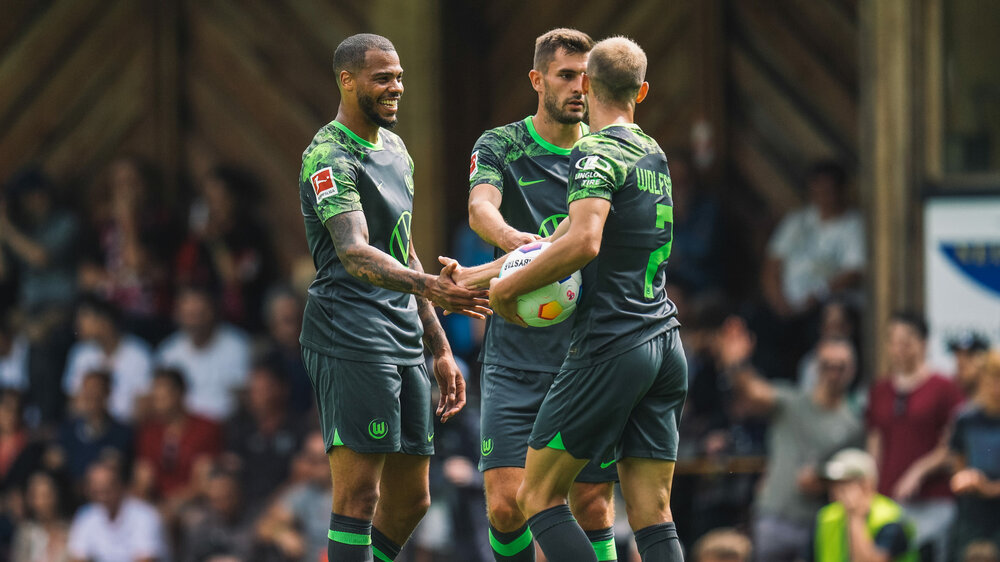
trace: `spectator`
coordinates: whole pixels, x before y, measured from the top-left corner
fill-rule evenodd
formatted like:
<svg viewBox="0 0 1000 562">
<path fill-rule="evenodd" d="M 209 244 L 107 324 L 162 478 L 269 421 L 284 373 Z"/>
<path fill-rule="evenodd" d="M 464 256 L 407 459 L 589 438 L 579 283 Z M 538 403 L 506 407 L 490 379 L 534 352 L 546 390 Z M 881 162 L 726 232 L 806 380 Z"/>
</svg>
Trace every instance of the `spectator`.
<svg viewBox="0 0 1000 562">
<path fill-rule="evenodd" d="M 40 467 L 44 448 L 42 444 L 33 440 L 23 423 L 23 406 L 21 393 L 13 390 L 2 390 L 0 394 L 0 493 L 20 488 L 26 483 L 28 477 Z"/>
<path fill-rule="evenodd" d="M 307 562 L 322 560 L 327 548 L 328 522 L 332 497 L 329 463 L 322 434 L 316 430 L 306 436 L 302 450 L 296 461 L 302 480 L 291 487 L 277 500 L 258 522 L 256 526 L 256 538 L 260 546 L 286 559 Z"/>
<path fill-rule="evenodd" d="M 765 371 L 781 378 L 791 378 L 799 359 L 815 341 L 819 307 L 831 297 L 840 294 L 851 296 L 860 287 L 865 263 L 864 221 L 858 212 L 849 208 L 846 190 L 846 173 L 842 167 L 833 162 L 822 162 L 811 166 L 806 178 L 810 202 L 803 208 L 792 212 L 783 218 L 769 241 L 761 279 L 762 290 L 767 306 L 755 323 L 755 332 L 761 336 L 761 348 L 767 361 Z"/>
<path fill-rule="evenodd" d="M 752 549 L 750 540 L 747 536 L 732 528 L 720 528 L 703 535 L 695 544 L 693 551 L 693 562 L 750 562 Z"/>
<path fill-rule="evenodd" d="M 850 342 L 856 351 L 860 342 L 859 336 L 860 324 L 856 308 L 844 300 L 834 299 L 822 306 L 818 343 L 828 339 L 842 339 Z M 798 386 L 808 392 L 815 388 L 819 377 L 817 348 L 813 347 L 801 360 L 798 367 Z"/>
<path fill-rule="evenodd" d="M 956 367 L 955 379 L 967 400 L 975 397 L 978 376 L 989 351 L 989 342 L 983 335 L 973 332 L 969 332 L 952 339 L 948 343 L 948 347 L 954 356 Z"/>
<path fill-rule="evenodd" d="M 277 487 L 288 479 L 290 462 L 299 449 L 304 432 L 300 417 L 289 411 L 286 385 L 283 378 L 272 367 L 261 363 L 251 371 L 246 398 L 246 408 L 238 413 L 225 427 L 226 449 L 233 454 L 242 468 L 241 488 L 247 499 L 247 505 L 244 510 L 254 514 L 270 500 Z"/>
<path fill-rule="evenodd" d="M 987 357 L 979 376 L 979 388 L 974 403 L 958 416 L 950 442 L 950 448 L 959 469 L 951 479 L 951 488 L 958 497 L 958 514 L 954 531 L 955 552 L 961 552 L 974 541 L 985 540 L 1000 544 L 1000 442 L 1000 354 L 994 352 Z"/>
<path fill-rule="evenodd" d="M 725 228 L 722 211 L 716 198 L 698 184 L 695 171 L 692 167 L 689 155 L 682 151 L 672 151 L 669 163 L 675 221 L 673 225 L 673 240 L 678 241 L 672 248 L 668 269 L 670 281 L 690 288 L 699 293 L 723 290 L 726 261 L 723 256 L 725 245 Z"/>
<path fill-rule="evenodd" d="M 256 201 L 262 190 L 255 178 L 243 170 L 229 167 L 216 167 L 201 183 L 202 199 L 192 207 L 189 236 L 178 252 L 175 265 L 175 282 L 180 285 L 195 284 L 213 286 L 219 290 L 221 298 L 220 310 L 224 319 L 247 328 L 257 328 L 261 324 L 259 315 L 265 290 L 273 279 L 275 267 L 266 229 L 261 225 L 252 209 L 246 207 L 245 201 Z"/>
<path fill-rule="evenodd" d="M 159 364 L 180 370 L 185 376 L 189 390 L 186 398 L 188 408 L 194 413 L 219 422 L 223 421 L 233 413 L 236 404 L 235 393 L 245 385 L 248 370 L 250 353 L 248 340 L 243 332 L 229 325 L 218 322 L 214 301 L 210 292 L 201 288 L 187 287 L 180 290 L 176 303 L 176 319 L 180 329 L 164 341 L 159 348 L 157 360 Z"/>
<path fill-rule="evenodd" d="M 94 562 L 130 562 L 166 559 L 168 555 L 163 527 L 160 516 L 153 506 L 141 500 L 126 495 L 118 466 L 113 463 L 101 462 L 93 465 L 87 472 L 87 486 L 90 503 L 80 508 L 73 520 L 69 533 L 68 548 L 70 559 L 76 561 L 88 560 Z"/>
<path fill-rule="evenodd" d="M 253 541 L 252 519 L 247 511 L 242 508 L 242 499 L 247 493 L 241 488 L 238 476 L 224 471 L 214 471 L 208 478 L 206 487 L 207 505 L 195 514 L 189 514 L 182 524 L 179 558 L 182 562 L 197 562 L 222 559 L 247 560 L 251 559 Z"/>
<path fill-rule="evenodd" d="M 753 340 L 742 321 L 731 317 L 723 327 L 722 362 L 737 394 L 751 412 L 768 416 L 771 421 L 768 432 L 768 466 L 758 495 L 755 501 L 754 542 L 759 560 L 770 562 L 794 562 L 808 547 L 817 511 L 823 506 L 826 490 L 820 478 L 823 461 L 845 447 L 860 444 L 864 435 L 860 419 L 846 406 L 846 393 L 855 374 L 855 359 L 851 343 L 841 339 L 824 340 L 816 347 L 820 369 L 819 379 L 811 392 L 805 392 L 784 384 L 773 384 L 757 375 L 746 363 L 753 351 Z"/>
<path fill-rule="evenodd" d="M 9 317 L 0 317 L 0 389 L 12 389 L 24 392 L 28 386 L 28 342 L 26 338 L 15 330 L 12 322 Z"/>
<path fill-rule="evenodd" d="M 278 368 L 279 373 L 283 374 L 287 384 L 291 409 L 297 412 L 307 412 L 313 407 L 314 394 L 302 360 L 299 338 L 302 326 L 303 304 L 302 299 L 288 287 L 278 286 L 270 290 L 265 301 L 265 319 L 267 326 L 267 350 L 264 361 Z"/>
<path fill-rule="evenodd" d="M 111 375 L 110 412 L 122 421 L 131 421 L 135 416 L 137 402 L 148 394 L 152 370 L 152 353 L 148 344 L 136 336 L 120 332 L 120 314 L 112 304 L 94 296 L 85 296 L 78 305 L 76 326 L 79 340 L 70 350 L 62 387 L 68 396 L 77 393 L 84 375 L 91 370 L 107 370 Z"/>
<path fill-rule="evenodd" d="M 815 562 L 867 561 L 878 560 L 897 562 L 918 562 L 912 527 L 898 503 L 876 492 L 878 474 L 874 457 L 859 449 L 846 449 L 837 453 L 825 466 L 825 475 L 831 482 L 831 494 L 834 502 L 821 509 L 816 519 L 814 543 L 810 553 Z"/>
<path fill-rule="evenodd" d="M 46 472 L 35 472 L 28 480 L 25 495 L 25 518 L 18 526 L 14 539 L 11 559 L 20 562 L 63 562 L 68 560 L 67 544 L 69 525 L 68 526 L 67 492 L 53 474 Z"/>
<path fill-rule="evenodd" d="M 140 496 L 149 498 L 154 495 L 167 501 L 174 508 L 197 493 L 193 482 L 196 466 L 211 461 L 221 451 L 221 429 L 215 422 L 187 411 L 183 403 L 187 389 L 185 379 L 178 371 L 170 369 L 158 369 L 154 375 L 151 398 L 151 419 L 140 426 L 138 433 L 135 486 Z"/>
<path fill-rule="evenodd" d="M 946 434 L 949 425 L 962 401 L 961 391 L 953 381 L 929 370 L 925 364 L 927 327 L 923 319 L 915 314 L 897 312 L 889 321 L 886 355 L 889 367 L 888 373 L 874 384 L 870 391 L 866 423 L 868 431 L 868 450 L 877 460 L 880 471 L 878 485 L 879 492 L 896 500 L 905 508 L 916 529 L 916 540 L 921 549 L 928 549 L 939 562 L 944 559 L 949 528 L 955 516 L 955 506 L 944 469 L 948 458 Z"/>
<path fill-rule="evenodd" d="M 89 371 L 83 378 L 73 402 L 73 414 L 59 429 L 57 445 L 68 471 L 74 482 L 82 480 L 91 464 L 100 459 L 115 455 L 124 466 L 130 466 L 133 453 L 133 435 L 131 429 L 112 417 L 108 409 L 108 402 L 111 385 L 111 376 L 107 371 Z"/>
<path fill-rule="evenodd" d="M 153 168 L 148 162 L 136 157 L 124 156 L 116 159 L 109 165 L 105 180 L 92 195 L 91 227 L 95 238 L 80 269 L 80 283 L 83 290 L 101 294 L 123 312 L 124 326 L 150 341 L 158 341 L 165 333 L 165 319 L 169 314 L 169 296 L 165 263 L 172 250 L 172 230 L 166 208 L 153 199 L 162 191 Z"/>
<path fill-rule="evenodd" d="M 859 288 L 865 264 L 864 222 L 858 212 L 849 208 L 846 190 L 846 174 L 842 167 L 833 162 L 820 162 L 811 167 L 806 178 L 809 194 L 809 205 L 786 216 L 777 227 L 769 243 L 762 282 L 765 295 L 773 311 L 781 317 L 788 317 L 805 312 L 826 300 L 829 296 Z"/>
<path fill-rule="evenodd" d="M 78 221 L 71 213 L 56 208 L 52 186 L 39 169 L 26 169 L 14 177 L 8 184 L 6 190 L 7 201 L 0 199 L 0 251 L 9 252 L 15 260 L 19 274 L 19 305 L 30 312 L 38 312 L 50 306 L 63 307 L 70 305 L 75 297 L 76 281 L 75 249 L 78 233 Z"/>
</svg>

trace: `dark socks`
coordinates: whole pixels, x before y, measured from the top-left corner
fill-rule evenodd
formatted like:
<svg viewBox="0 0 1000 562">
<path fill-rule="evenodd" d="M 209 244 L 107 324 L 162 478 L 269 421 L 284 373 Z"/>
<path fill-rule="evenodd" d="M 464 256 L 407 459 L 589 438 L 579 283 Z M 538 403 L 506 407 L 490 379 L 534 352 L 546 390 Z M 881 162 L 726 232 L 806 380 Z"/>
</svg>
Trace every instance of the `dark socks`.
<svg viewBox="0 0 1000 562">
<path fill-rule="evenodd" d="M 528 524 L 535 539 L 539 544 L 549 562 L 598 562 L 593 548 L 584 531 L 579 527 L 567 504 L 550 508 L 538 513 L 529 519 Z"/>
<path fill-rule="evenodd" d="M 683 562 L 684 558 L 674 522 L 666 522 L 641 529 L 635 532 L 636 543 L 643 562 Z"/>
<path fill-rule="evenodd" d="M 604 529 L 585 531 L 586 535 L 590 541 L 599 562 L 612 562 L 617 561 L 617 554 L 614 536 L 614 532 L 612 526 Z"/>
<path fill-rule="evenodd" d="M 373 562 L 371 530 L 371 521 L 369 521 L 331 513 L 328 547 L 328 562 Z"/>
<path fill-rule="evenodd" d="M 526 522 L 520 529 L 507 533 L 497 530 L 493 525 L 489 525 L 489 538 L 495 562 L 535 562 L 535 551 L 533 546 L 532 535 Z"/>
<path fill-rule="evenodd" d="M 372 527 L 371 532 L 372 548 L 375 561 L 384 562 L 393 562 L 401 550 L 402 546 L 395 543 L 376 528 Z"/>
</svg>

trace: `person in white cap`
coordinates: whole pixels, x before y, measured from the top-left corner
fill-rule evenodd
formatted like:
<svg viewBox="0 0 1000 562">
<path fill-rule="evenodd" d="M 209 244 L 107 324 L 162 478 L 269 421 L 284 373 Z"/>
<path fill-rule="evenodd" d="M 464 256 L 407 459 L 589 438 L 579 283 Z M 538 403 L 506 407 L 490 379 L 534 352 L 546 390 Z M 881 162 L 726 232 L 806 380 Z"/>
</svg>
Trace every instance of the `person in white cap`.
<svg viewBox="0 0 1000 562">
<path fill-rule="evenodd" d="M 830 481 L 830 494 L 834 501 L 820 510 L 817 516 L 814 540 L 809 559 L 816 562 L 916 562 L 920 559 L 914 546 L 912 525 L 907 521 L 902 507 L 889 498 L 877 493 L 877 467 L 874 458 L 864 450 L 849 448 L 836 453 L 824 466 L 824 477 Z"/>
</svg>

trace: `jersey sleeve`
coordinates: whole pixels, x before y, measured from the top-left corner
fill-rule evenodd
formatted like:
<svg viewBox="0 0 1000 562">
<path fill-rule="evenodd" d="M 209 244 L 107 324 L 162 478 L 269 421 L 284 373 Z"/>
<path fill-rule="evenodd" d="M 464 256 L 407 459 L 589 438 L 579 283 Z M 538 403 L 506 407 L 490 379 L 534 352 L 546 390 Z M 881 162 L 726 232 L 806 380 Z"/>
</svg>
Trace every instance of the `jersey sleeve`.
<svg viewBox="0 0 1000 562">
<path fill-rule="evenodd" d="M 321 222 L 325 222 L 332 217 L 345 212 L 363 210 L 356 186 L 358 171 L 356 159 L 332 143 L 322 143 L 314 147 L 304 156 L 300 180 L 300 184 L 304 195 L 312 205 Z"/>
<path fill-rule="evenodd" d="M 503 189 L 503 170 L 505 161 L 506 145 L 505 138 L 493 131 L 487 131 L 478 139 L 473 148 L 470 161 L 470 173 L 469 178 L 470 190 L 477 185 L 486 184 L 494 186 L 502 193 Z"/>
<path fill-rule="evenodd" d="M 613 194 L 621 188 L 624 183 L 627 170 L 619 147 L 614 142 L 598 136 L 587 136 L 577 142 L 570 155 L 570 172 L 568 188 L 567 202 L 571 203 L 576 200 L 594 197 L 610 200 Z"/>
</svg>

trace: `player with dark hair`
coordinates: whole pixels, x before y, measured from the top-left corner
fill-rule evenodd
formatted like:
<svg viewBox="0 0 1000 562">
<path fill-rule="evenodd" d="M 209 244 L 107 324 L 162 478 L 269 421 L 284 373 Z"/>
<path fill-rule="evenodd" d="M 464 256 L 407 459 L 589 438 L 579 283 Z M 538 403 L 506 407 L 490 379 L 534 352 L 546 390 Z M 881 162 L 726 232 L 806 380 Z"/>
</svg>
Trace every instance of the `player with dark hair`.
<svg viewBox="0 0 1000 562">
<path fill-rule="evenodd" d="M 495 258 L 534 240 L 551 235 L 565 215 L 570 149 L 586 132 L 582 81 L 593 40 L 583 32 L 564 28 L 549 31 L 536 39 L 534 66 L 528 77 L 539 98 L 535 115 L 485 132 L 474 145 L 470 168 L 469 227 L 495 248 Z M 516 502 L 516 492 L 523 480 L 527 442 L 536 414 L 565 357 L 572 326 L 569 322 L 542 329 L 524 328 L 496 317 L 489 321 L 482 354 L 481 459 L 490 528 L 490 541 L 496 561 L 525 561 L 536 559 L 528 525 Z M 570 504 L 592 543 L 599 560 L 616 560 L 613 530 L 613 482 L 616 478 L 614 469 L 592 465 L 585 469 L 572 489 Z"/>
<path fill-rule="evenodd" d="M 590 123 L 595 132 L 577 141 L 570 156 L 568 227 L 553 235 L 552 246 L 523 268 L 491 283 L 491 303 L 496 313 L 513 323 L 524 324 L 517 314 L 516 297 L 582 269 L 583 288 L 573 324 L 571 342 L 564 363 L 538 413 L 529 442 L 524 481 L 516 497 L 536 539 L 551 562 L 596 560 L 593 549 L 565 503 L 572 483 L 589 460 L 617 467 L 630 521 L 643 561 L 678 561 L 683 559 L 668 505 L 677 447 L 678 424 L 687 388 L 686 363 L 677 328 L 676 308 L 666 296 L 664 266 L 670 253 L 672 216 L 671 185 L 666 158 L 658 144 L 634 123 L 634 106 L 645 98 L 649 86 L 644 80 L 647 59 L 639 46 L 626 38 L 616 37 L 599 42 L 590 53 L 583 85 L 589 103 Z"/>
<path fill-rule="evenodd" d="M 328 548 L 330 561 L 393 560 L 429 506 L 428 465 L 434 447 L 430 382 L 424 364 L 421 336 L 434 355 L 434 372 L 442 396 L 436 410 L 443 422 L 458 412 L 465 404 L 465 386 L 431 302 L 449 311 L 480 317 L 487 312 L 484 292 L 459 288 L 450 278 L 453 267 L 436 276 L 425 274 L 410 241 L 413 188 L 413 163 L 401 139 L 387 130 L 395 125 L 404 73 L 391 41 L 377 35 L 361 34 L 346 38 L 337 48 L 333 62 L 341 99 L 336 119 L 319 130 L 304 153 L 300 181 L 300 197 L 307 238 L 318 274 L 309 289 L 300 339 L 304 362 L 316 394 L 334 485 Z"/>
</svg>

